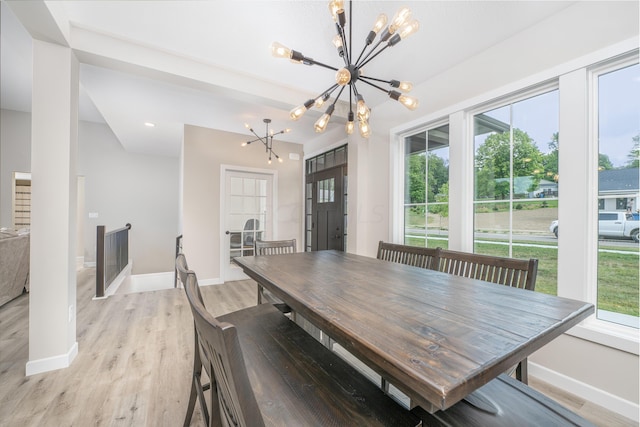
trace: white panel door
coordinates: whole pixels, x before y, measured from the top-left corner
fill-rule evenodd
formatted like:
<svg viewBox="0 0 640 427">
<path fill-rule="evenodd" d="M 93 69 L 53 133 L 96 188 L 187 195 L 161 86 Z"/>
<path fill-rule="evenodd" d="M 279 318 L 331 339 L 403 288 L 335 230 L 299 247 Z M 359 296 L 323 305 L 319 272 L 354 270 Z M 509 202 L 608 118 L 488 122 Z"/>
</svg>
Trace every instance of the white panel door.
<svg viewBox="0 0 640 427">
<path fill-rule="evenodd" d="M 273 176 L 269 174 L 227 170 L 225 174 L 225 195 L 224 230 L 225 248 L 222 261 L 225 281 L 241 280 L 247 278 L 231 259 L 236 257 L 254 256 L 254 240 L 270 240 L 272 235 L 273 213 Z"/>
</svg>

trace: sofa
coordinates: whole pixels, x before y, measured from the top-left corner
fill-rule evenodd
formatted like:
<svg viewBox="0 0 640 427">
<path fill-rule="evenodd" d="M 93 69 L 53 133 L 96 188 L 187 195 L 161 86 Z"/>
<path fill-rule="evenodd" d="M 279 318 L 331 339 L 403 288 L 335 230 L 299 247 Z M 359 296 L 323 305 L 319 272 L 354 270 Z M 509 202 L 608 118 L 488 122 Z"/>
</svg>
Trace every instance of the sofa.
<svg viewBox="0 0 640 427">
<path fill-rule="evenodd" d="M 0 307 L 29 290 L 29 270 L 30 248 L 30 237 L 28 232 L 15 232 L 7 230 L 0 230 Z"/>
</svg>

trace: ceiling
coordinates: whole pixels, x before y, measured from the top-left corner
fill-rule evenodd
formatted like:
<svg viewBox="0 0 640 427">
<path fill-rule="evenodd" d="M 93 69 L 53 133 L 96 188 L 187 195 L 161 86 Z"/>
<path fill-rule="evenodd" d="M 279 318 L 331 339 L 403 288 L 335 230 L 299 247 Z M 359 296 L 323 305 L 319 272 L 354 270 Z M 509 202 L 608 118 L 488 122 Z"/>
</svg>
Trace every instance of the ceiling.
<svg viewBox="0 0 640 427">
<path fill-rule="evenodd" d="M 313 124 L 323 111 L 312 109 L 297 123 L 288 118 L 291 109 L 327 89 L 334 82 L 334 72 L 317 66 L 300 65 L 272 57 L 267 47 L 276 40 L 319 61 L 338 68 L 340 61 L 331 42 L 336 30 L 325 1 L 35 1 L 1 1 L 1 108 L 30 112 L 32 66 L 31 51 L 32 37 L 72 46 L 80 62 L 80 119 L 107 123 L 125 149 L 131 152 L 169 156 L 179 156 L 184 123 L 248 135 L 243 123 L 248 123 L 263 135 L 263 118 L 271 118 L 273 130 L 291 127 L 293 132 L 280 136 L 282 141 L 304 143 L 319 137 L 313 130 Z M 409 80 L 416 86 L 572 5 L 568 1 L 353 1 L 353 47 L 358 53 L 378 13 L 384 12 L 391 18 L 400 6 L 408 5 L 420 23 L 420 31 L 387 50 L 365 67 L 364 74 L 385 79 Z M 360 83 L 358 87 L 372 110 L 371 125 L 375 128 L 375 108 L 391 100 L 383 93 Z M 347 108 L 339 104 L 326 131 L 342 139 Z M 420 114 L 395 105 L 393 110 L 400 120 L 410 121 Z M 155 123 L 153 128 L 144 126 L 145 121 Z"/>
</svg>

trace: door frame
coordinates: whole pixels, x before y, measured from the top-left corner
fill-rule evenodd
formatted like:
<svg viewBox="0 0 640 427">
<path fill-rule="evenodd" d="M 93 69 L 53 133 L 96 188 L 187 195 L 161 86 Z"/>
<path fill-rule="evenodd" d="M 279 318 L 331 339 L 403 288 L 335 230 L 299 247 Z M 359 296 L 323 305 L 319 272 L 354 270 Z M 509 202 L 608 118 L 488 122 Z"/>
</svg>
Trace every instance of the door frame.
<svg viewBox="0 0 640 427">
<path fill-rule="evenodd" d="M 277 234 L 277 220 L 278 196 L 277 192 L 278 184 L 278 171 L 274 169 L 268 169 L 248 167 L 235 165 L 220 164 L 220 194 L 219 227 L 219 249 L 220 271 L 220 277 L 223 283 L 228 280 L 238 280 L 249 279 L 239 268 L 237 278 L 235 272 L 232 278 L 227 277 L 227 269 L 225 264 L 228 262 L 226 228 L 226 176 L 227 172 L 235 172 L 266 175 L 271 176 L 272 186 L 271 190 L 272 196 L 272 211 L 270 225 L 271 235 L 274 239 Z"/>
</svg>

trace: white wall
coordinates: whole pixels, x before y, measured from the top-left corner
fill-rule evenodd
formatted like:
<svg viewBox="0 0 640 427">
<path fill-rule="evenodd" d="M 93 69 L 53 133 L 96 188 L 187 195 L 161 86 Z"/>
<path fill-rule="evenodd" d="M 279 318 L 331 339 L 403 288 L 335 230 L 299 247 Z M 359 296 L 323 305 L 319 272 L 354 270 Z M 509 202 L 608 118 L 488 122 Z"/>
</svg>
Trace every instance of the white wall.
<svg viewBox="0 0 640 427">
<path fill-rule="evenodd" d="M 179 233 L 178 229 L 179 159 L 166 157 L 135 154 L 126 152 L 107 125 L 89 122 L 80 122 L 79 133 L 79 149 L 78 174 L 85 176 L 85 262 L 95 262 L 96 226 L 105 224 L 107 231 L 123 227 L 129 222 L 132 226 L 130 233 L 130 258 L 134 260 L 132 274 L 139 274 L 174 271 L 175 239 Z M 89 213 L 98 213 L 98 219 L 89 218 Z"/>
<path fill-rule="evenodd" d="M 303 160 L 302 145 L 276 141 L 273 148 L 284 159 L 283 163 L 275 162 L 267 164 L 267 157 L 263 148 L 253 145 L 241 148 L 240 143 L 247 140 L 248 135 L 232 133 L 186 125 L 184 137 L 183 215 L 183 251 L 187 256 L 190 268 L 196 271 L 200 282 L 216 283 L 223 279 L 220 262 L 220 183 L 221 165 L 225 165 L 278 170 L 277 205 L 275 209 L 277 233 L 272 239 L 297 239 L 299 249 L 303 248 L 302 231 L 303 206 L 302 201 L 302 184 Z M 289 153 L 297 153 L 301 160 L 289 160 Z"/>
<path fill-rule="evenodd" d="M 179 195 L 179 159 L 126 153 L 108 126 L 104 124 L 79 121 L 78 174 L 84 176 L 84 211 L 78 220 L 84 222 L 84 254 L 84 263 L 95 262 L 96 225 L 106 225 L 107 230 L 123 227 L 127 223 L 131 223 L 130 240 L 130 257 L 134 260 L 132 274 L 140 274 L 173 271 L 175 248 L 175 239 L 178 234 Z M 11 178 L 14 171 L 31 172 L 31 114 L 1 109 L 0 170 L 0 226 L 11 227 Z M 98 219 L 88 219 L 88 212 L 98 213 Z"/>
</svg>

